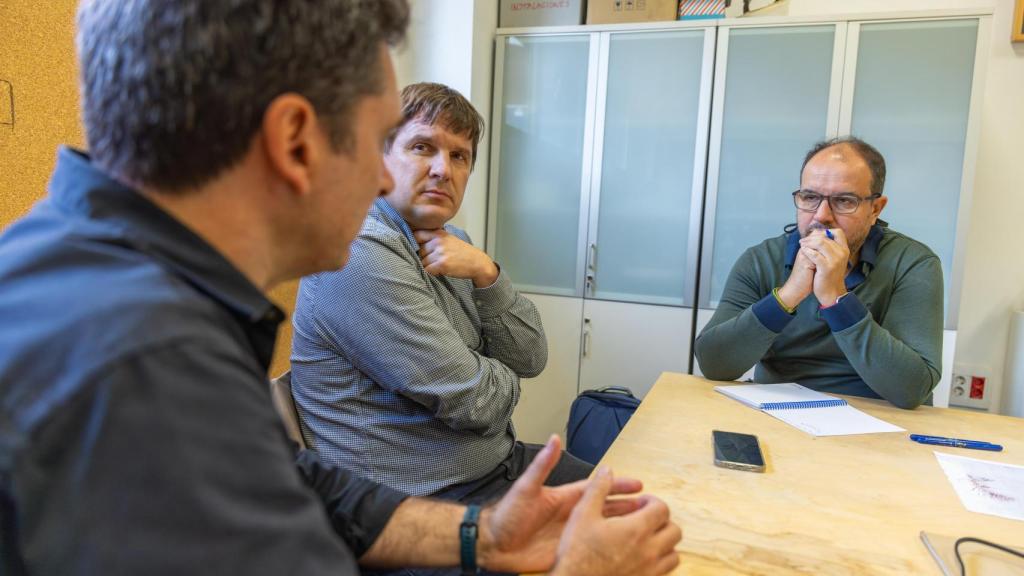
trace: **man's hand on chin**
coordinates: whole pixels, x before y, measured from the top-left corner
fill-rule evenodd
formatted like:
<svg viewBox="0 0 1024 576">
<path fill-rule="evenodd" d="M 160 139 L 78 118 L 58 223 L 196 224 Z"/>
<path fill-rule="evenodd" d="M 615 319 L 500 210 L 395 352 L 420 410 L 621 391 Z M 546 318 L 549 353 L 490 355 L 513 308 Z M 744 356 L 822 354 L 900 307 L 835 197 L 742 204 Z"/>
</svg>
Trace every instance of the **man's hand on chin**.
<svg viewBox="0 0 1024 576">
<path fill-rule="evenodd" d="M 839 228 L 829 229 L 830 236 L 825 231 L 812 233 L 800 240 L 801 248 L 800 253 L 805 254 L 815 267 L 813 286 L 813 291 L 820 304 L 824 307 L 832 306 L 839 297 L 846 293 L 845 280 L 850 259 L 850 251 L 843 230 Z"/>
<path fill-rule="evenodd" d="M 421 246 L 418 253 L 425 269 L 430 274 L 436 276 L 448 276 L 472 280 L 476 288 L 484 288 L 490 286 L 496 281 L 499 274 L 498 267 L 485 252 L 442 229 L 436 230 L 416 230 L 414 236 Z"/>
</svg>

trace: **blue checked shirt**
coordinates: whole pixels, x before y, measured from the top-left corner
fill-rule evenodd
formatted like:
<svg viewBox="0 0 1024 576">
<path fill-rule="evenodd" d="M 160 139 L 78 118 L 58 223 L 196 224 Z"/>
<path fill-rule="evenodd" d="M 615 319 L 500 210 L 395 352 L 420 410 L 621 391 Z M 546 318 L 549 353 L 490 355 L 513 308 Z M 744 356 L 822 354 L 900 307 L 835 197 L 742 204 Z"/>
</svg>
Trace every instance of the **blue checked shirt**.
<svg viewBox="0 0 1024 576">
<path fill-rule="evenodd" d="M 428 495 L 459 483 L 475 480 L 496 468 L 510 453 L 516 439 L 511 417 L 520 396 L 519 378 L 539 375 L 547 361 L 547 344 L 535 305 L 514 290 L 503 271 L 493 285 L 478 290 L 469 279 L 432 276 L 425 271 L 417 254 L 420 247 L 402 217 L 383 199 L 377 200 L 352 248 L 349 262 L 342 271 L 317 274 L 302 280 L 296 304 L 292 358 L 293 390 L 302 419 L 303 436 L 325 461 L 344 466 L 368 478 L 415 495 Z M 469 242 L 464 231 L 446 225 L 446 230 Z"/>
</svg>

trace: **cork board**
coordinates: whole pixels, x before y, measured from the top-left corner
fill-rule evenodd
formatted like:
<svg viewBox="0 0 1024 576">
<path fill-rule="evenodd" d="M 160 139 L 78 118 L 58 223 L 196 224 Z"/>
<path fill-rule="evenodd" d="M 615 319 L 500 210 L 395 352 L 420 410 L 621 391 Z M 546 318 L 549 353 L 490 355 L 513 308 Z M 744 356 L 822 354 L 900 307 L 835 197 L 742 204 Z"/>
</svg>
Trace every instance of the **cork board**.
<svg viewBox="0 0 1024 576">
<path fill-rule="evenodd" d="M 0 4 L 0 91 L 8 94 L 0 98 L 0 117 L 0 231 L 27 212 L 36 201 L 44 196 L 58 144 L 63 143 L 84 146 L 84 137 L 80 124 L 77 91 L 77 71 L 74 52 L 74 15 L 77 2 L 73 0 L 3 0 Z"/>
<path fill-rule="evenodd" d="M 9 98 L 0 97 L 0 232 L 31 209 L 32 205 L 45 195 L 59 145 L 66 144 L 84 148 L 85 140 L 80 118 L 76 56 L 74 46 L 76 0 L 0 0 L 0 94 L 7 85 Z M 286 320 L 279 334 L 271 374 L 276 375 L 287 370 L 291 344 L 291 323 Z M 272 291 L 271 298 L 291 316 L 298 283 L 292 281 Z M 10 99 L 12 121 L 8 122 L 2 107 L 8 104 Z"/>
</svg>

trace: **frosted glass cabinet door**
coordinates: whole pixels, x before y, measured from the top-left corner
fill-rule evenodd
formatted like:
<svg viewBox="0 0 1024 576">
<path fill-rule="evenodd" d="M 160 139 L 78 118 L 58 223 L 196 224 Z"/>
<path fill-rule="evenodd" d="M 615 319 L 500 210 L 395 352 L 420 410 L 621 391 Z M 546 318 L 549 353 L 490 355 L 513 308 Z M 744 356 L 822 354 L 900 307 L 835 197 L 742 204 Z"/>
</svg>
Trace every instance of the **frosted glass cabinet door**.
<svg viewBox="0 0 1024 576">
<path fill-rule="evenodd" d="M 695 254 L 689 270 L 688 248 L 697 241 L 690 237 L 696 147 L 700 147 L 698 197 L 695 212 L 699 214 L 710 95 L 710 57 L 704 58 L 705 33 L 703 29 L 671 32 L 610 34 L 600 170 L 599 204 L 595 251 L 590 255 L 595 279 L 590 295 L 600 299 L 693 306 L 693 286 L 685 293 L 685 281 L 696 276 Z M 700 110 L 702 72 L 707 72 L 705 110 Z"/>
<path fill-rule="evenodd" d="M 493 251 L 496 260 L 510 275 L 519 288 L 527 291 L 561 295 L 578 295 L 581 177 L 583 165 L 590 44 L 590 35 L 564 35 L 560 36 L 522 36 L 498 37 L 503 44 L 504 60 L 498 64 L 501 70 L 500 105 L 494 128 L 500 134 L 496 199 L 492 221 L 496 230 Z"/>
<path fill-rule="evenodd" d="M 805 152 L 816 142 L 827 137 L 835 29 L 834 25 L 767 28 L 734 28 L 728 30 L 724 90 L 716 86 L 715 99 L 724 99 L 721 109 L 721 142 L 718 154 L 717 172 L 709 178 L 709 184 L 717 178 L 717 190 L 709 185 L 708 217 L 714 226 L 705 229 L 705 247 L 711 246 L 711 257 L 704 249 L 700 304 L 704 308 L 716 308 L 727 277 L 733 265 L 745 249 L 782 232 L 785 225 L 796 220 L 790 193 L 799 187 L 799 174 Z M 716 74 L 722 73 L 720 60 Z"/>
<path fill-rule="evenodd" d="M 860 24 L 851 125 L 849 132 L 862 138 L 877 148 L 886 159 L 887 169 L 885 192 L 890 199 L 880 218 L 889 222 L 892 228 L 928 245 L 942 260 L 947 300 L 953 259 L 978 28 L 977 19 L 940 21 Z"/>
</svg>

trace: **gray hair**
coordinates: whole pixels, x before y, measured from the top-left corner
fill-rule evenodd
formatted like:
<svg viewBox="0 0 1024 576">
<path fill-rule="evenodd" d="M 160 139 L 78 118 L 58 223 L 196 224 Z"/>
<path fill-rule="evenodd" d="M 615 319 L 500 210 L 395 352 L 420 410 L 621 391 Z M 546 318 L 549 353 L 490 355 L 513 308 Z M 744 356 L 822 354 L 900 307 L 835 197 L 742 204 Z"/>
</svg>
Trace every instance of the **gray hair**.
<svg viewBox="0 0 1024 576">
<path fill-rule="evenodd" d="M 337 152 L 351 146 L 352 111 L 361 99 L 384 89 L 379 72 L 381 44 L 395 45 L 403 39 L 409 18 L 408 0 L 84 0 L 79 7 L 77 45 L 80 63 L 83 118 L 89 148 L 95 163 L 110 174 L 133 183 L 175 192 L 203 185 L 242 159 L 260 128 L 266 108 L 279 95 L 293 91 L 308 99 L 326 124 L 332 146 Z"/>
<path fill-rule="evenodd" d="M 870 189 L 871 193 L 880 196 L 883 192 L 886 176 L 886 164 L 883 156 L 877 149 L 863 140 L 854 136 L 843 136 L 822 141 L 817 143 L 807 152 L 801 168 L 801 178 L 804 169 L 811 159 L 819 153 L 830 148 L 840 146 L 847 146 L 854 150 L 866 163 L 871 173 L 871 180 Z"/>
</svg>

